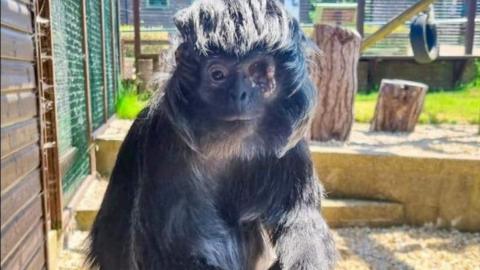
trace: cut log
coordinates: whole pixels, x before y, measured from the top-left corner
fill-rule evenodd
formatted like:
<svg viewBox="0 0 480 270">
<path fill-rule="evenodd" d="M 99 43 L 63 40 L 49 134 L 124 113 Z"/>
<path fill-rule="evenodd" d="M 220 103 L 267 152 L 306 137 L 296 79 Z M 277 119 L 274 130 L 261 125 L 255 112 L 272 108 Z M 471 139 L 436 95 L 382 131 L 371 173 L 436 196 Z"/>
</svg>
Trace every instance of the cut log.
<svg viewBox="0 0 480 270">
<path fill-rule="evenodd" d="M 413 132 L 421 112 L 423 108 L 424 100 L 428 87 L 426 84 L 416 82 L 401 80 L 390 80 L 384 79 L 381 83 L 380 91 L 377 102 L 374 117 L 371 124 L 371 130 L 374 131 L 401 132 Z"/>
<path fill-rule="evenodd" d="M 310 134 L 312 140 L 319 141 L 327 141 L 331 140 L 344 141 L 348 140 L 354 119 L 353 112 L 354 97 L 357 90 L 357 66 L 360 53 L 361 39 L 360 35 L 355 31 L 349 30 L 338 26 L 322 25 L 315 25 L 313 36 L 313 40 L 321 51 L 319 54 L 313 56 L 310 66 L 310 76 L 317 89 L 317 105 L 311 127 Z"/>
</svg>

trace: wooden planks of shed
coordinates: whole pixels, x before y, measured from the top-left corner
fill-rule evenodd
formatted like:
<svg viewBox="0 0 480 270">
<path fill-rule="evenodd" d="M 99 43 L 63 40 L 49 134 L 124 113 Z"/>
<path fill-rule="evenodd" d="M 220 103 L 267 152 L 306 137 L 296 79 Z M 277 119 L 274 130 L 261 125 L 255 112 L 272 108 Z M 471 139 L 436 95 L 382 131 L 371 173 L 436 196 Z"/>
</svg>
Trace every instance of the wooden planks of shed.
<svg viewBox="0 0 480 270">
<path fill-rule="evenodd" d="M 46 269 L 46 257 L 45 214 L 42 206 L 43 200 L 42 182 L 40 171 L 40 148 L 39 144 L 40 134 L 39 126 L 37 88 L 35 68 L 35 50 L 33 36 L 34 32 L 32 6 L 27 0 L 1 0 L 1 25 L 0 29 L 1 39 L 1 123 L 1 214 L 1 269 Z"/>
</svg>

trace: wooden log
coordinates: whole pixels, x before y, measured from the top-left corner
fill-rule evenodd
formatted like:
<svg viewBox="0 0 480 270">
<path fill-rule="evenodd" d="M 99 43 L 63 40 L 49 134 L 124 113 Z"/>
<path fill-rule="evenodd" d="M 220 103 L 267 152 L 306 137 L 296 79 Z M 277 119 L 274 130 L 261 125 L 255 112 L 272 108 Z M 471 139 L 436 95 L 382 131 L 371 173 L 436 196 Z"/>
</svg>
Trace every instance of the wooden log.
<svg viewBox="0 0 480 270">
<path fill-rule="evenodd" d="M 361 39 L 360 35 L 356 31 L 348 30 L 339 26 L 321 25 L 315 25 L 313 36 L 313 40 L 322 52 L 313 56 L 310 68 L 310 76 L 317 89 L 317 105 L 311 127 L 310 134 L 312 140 L 321 141 L 335 140 L 340 141 L 345 141 L 348 139 L 354 119 L 353 114 L 353 109 L 354 97 L 357 90 L 357 66 L 360 53 Z"/>
<path fill-rule="evenodd" d="M 384 79 L 381 83 L 380 91 L 375 111 L 374 117 L 372 121 L 370 129 L 374 131 L 403 132 L 413 132 L 423 107 L 425 97 L 428 87 L 426 84 L 416 82 L 401 80 L 390 80 Z"/>
<path fill-rule="evenodd" d="M 151 79 L 153 74 L 153 60 L 149 58 L 150 59 L 144 59 L 140 58 L 138 61 L 138 65 L 139 69 L 137 72 L 138 80 L 139 78 L 140 83 L 139 87 L 140 91 L 144 91 L 147 90 L 147 87 L 150 82 Z"/>
</svg>

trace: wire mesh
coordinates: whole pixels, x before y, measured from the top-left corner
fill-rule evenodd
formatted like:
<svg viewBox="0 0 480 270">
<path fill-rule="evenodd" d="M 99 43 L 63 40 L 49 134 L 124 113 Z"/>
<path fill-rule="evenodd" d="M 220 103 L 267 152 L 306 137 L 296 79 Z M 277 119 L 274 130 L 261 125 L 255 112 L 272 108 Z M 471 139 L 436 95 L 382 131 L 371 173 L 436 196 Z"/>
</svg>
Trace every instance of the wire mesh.
<svg viewBox="0 0 480 270">
<path fill-rule="evenodd" d="M 88 36 L 89 70 L 91 98 L 92 118 L 92 126 L 94 130 L 98 128 L 103 124 L 105 119 L 104 110 L 104 96 L 103 73 L 102 51 L 101 6 L 101 1 L 95 0 L 89 0 L 87 3 L 87 28 Z"/>
<path fill-rule="evenodd" d="M 52 13 L 54 20 L 52 20 L 53 36 L 55 81 L 57 102 L 58 120 L 58 143 L 61 167 L 65 168 L 62 173 L 63 177 L 62 188 L 67 200 L 72 192 L 89 173 L 90 167 L 89 162 L 87 132 L 87 116 L 85 94 L 85 80 L 84 73 L 81 1 L 71 0 L 52 0 Z"/>
<path fill-rule="evenodd" d="M 67 201 L 82 181 L 90 172 L 90 165 L 88 125 L 85 89 L 86 85 L 84 70 L 84 60 L 82 6 L 82 1 L 72 0 L 52 0 L 52 26 L 54 35 L 53 39 L 54 53 L 55 83 L 57 96 L 58 124 L 58 143 L 61 167 L 63 193 Z M 116 5 L 109 0 L 103 0 L 103 10 L 104 16 L 102 22 L 102 1 L 94 0 L 86 0 L 86 20 L 87 32 L 89 77 L 91 99 L 92 129 L 98 129 L 105 121 L 105 103 L 104 80 L 107 88 L 108 117 L 115 113 L 115 91 L 119 61 L 118 56 L 118 35 L 116 35 Z M 105 44 L 102 43 L 102 31 L 105 38 Z M 106 56 L 105 63 L 103 61 L 103 52 Z M 103 68 L 104 63 L 106 67 L 105 74 Z"/>
</svg>

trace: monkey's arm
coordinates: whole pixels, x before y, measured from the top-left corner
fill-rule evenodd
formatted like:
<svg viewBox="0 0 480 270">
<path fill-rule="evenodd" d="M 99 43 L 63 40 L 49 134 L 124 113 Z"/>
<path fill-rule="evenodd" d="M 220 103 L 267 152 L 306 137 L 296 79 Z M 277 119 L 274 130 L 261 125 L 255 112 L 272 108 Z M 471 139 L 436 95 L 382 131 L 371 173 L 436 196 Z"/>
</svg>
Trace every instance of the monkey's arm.
<svg viewBox="0 0 480 270">
<path fill-rule="evenodd" d="M 278 221 L 276 228 L 273 232 L 278 259 L 277 267 L 272 269 L 304 270 L 333 269 L 337 254 L 332 236 L 326 223 L 320 213 L 320 209 L 319 205 L 322 189 L 321 185 L 313 174 L 312 166 L 307 147 L 305 143 L 300 143 L 304 145 L 297 146 L 293 153 L 287 154 L 285 162 L 288 162 L 288 166 L 284 164 L 282 173 L 292 181 L 288 198 L 284 202 L 285 212 Z"/>
</svg>

